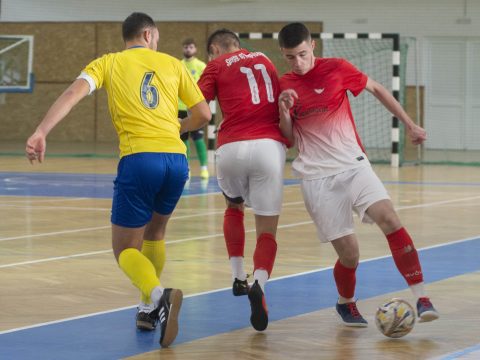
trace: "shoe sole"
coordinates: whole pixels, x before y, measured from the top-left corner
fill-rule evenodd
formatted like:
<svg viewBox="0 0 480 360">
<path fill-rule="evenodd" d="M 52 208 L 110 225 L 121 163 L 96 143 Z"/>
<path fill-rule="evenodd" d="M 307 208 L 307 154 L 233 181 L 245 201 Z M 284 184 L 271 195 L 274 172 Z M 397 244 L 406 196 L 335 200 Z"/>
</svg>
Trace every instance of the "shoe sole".
<svg viewBox="0 0 480 360">
<path fill-rule="evenodd" d="M 420 315 L 422 316 L 419 316 L 419 323 L 428 322 L 436 320 L 439 318 L 439 314 L 435 312 L 431 311 L 425 311 L 425 312 Z"/>
<path fill-rule="evenodd" d="M 151 325 L 151 324 L 145 321 L 137 321 L 136 324 L 137 329 L 145 331 L 151 331 L 155 329 L 156 327 Z"/>
<path fill-rule="evenodd" d="M 163 339 L 159 344 L 163 347 L 168 347 L 175 339 L 178 333 L 178 317 L 180 308 L 182 304 L 183 298 L 183 294 L 181 290 L 177 289 L 173 289 L 170 294 L 169 300 L 170 304 L 169 314 L 166 327 L 165 332 Z"/>
<path fill-rule="evenodd" d="M 252 325 L 255 330 L 259 331 L 263 331 L 267 328 L 268 324 L 268 314 L 265 309 L 263 305 L 263 296 L 258 297 L 258 296 L 250 291 L 248 294 L 249 301 L 250 299 L 252 313 L 250 319 Z"/>
</svg>

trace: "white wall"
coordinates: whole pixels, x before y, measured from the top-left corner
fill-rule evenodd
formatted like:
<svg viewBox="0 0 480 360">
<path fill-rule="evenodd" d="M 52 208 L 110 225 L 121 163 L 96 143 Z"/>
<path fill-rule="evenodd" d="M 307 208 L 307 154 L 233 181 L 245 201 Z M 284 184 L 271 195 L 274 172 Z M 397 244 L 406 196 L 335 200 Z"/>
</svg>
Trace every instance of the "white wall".
<svg viewBox="0 0 480 360">
<path fill-rule="evenodd" d="M 334 32 L 366 32 L 370 31 L 385 32 L 398 32 L 405 36 L 469 36 L 480 33 L 480 0 L 466 0 L 467 8 L 467 16 L 472 20 L 469 25 L 456 24 L 456 19 L 463 17 L 465 0 L 298 0 L 163 0 L 80 0 L 3 0 L 0 21 L 122 21 L 131 11 L 142 11 L 148 13 L 156 20 L 181 21 L 278 21 L 323 21 L 325 31 Z"/>
</svg>

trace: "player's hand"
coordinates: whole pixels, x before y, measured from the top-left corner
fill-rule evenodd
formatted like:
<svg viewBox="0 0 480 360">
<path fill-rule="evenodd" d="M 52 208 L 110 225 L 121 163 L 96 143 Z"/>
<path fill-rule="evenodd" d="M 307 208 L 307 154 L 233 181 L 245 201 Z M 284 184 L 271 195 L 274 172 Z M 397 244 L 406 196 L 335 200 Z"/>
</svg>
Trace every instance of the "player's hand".
<svg viewBox="0 0 480 360">
<path fill-rule="evenodd" d="M 423 143 L 427 138 L 426 131 L 421 127 L 415 124 L 411 126 L 406 127 L 407 133 L 411 140 L 414 145 L 419 145 Z"/>
<path fill-rule="evenodd" d="M 36 160 L 42 163 L 44 159 L 46 148 L 46 136 L 37 131 L 27 140 L 26 147 L 26 156 L 32 165 Z"/>
<path fill-rule="evenodd" d="M 283 112 L 288 112 L 293 106 L 296 100 L 298 100 L 298 94 L 292 89 L 283 90 L 279 97 L 279 110 Z"/>
</svg>

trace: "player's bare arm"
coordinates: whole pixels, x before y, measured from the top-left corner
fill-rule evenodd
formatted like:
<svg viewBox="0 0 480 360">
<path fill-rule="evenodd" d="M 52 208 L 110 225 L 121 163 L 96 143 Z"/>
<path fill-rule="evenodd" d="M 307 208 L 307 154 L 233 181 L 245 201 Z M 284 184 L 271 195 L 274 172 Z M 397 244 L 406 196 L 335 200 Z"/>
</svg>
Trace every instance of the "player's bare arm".
<svg viewBox="0 0 480 360">
<path fill-rule="evenodd" d="M 297 93 L 292 89 L 287 89 L 282 92 L 279 96 L 279 104 L 280 122 L 279 126 L 282 133 L 288 140 L 292 146 L 294 145 L 293 128 L 292 122 L 290 114 L 290 110 L 293 106 L 298 97 Z"/>
<path fill-rule="evenodd" d="M 190 108 L 190 115 L 186 118 L 180 119 L 181 127 L 180 131 L 181 133 L 189 131 L 193 131 L 201 128 L 207 124 L 211 118 L 211 114 L 210 109 L 206 101 L 204 100 Z"/>
<path fill-rule="evenodd" d="M 86 80 L 81 79 L 77 79 L 61 94 L 50 108 L 37 128 L 27 141 L 26 146 L 26 155 L 32 165 L 36 159 L 41 163 L 44 159 L 46 148 L 46 138 L 49 133 L 60 121 L 64 119 L 74 106 L 84 97 L 89 94 L 89 86 Z"/>
<path fill-rule="evenodd" d="M 366 90 L 373 94 L 382 104 L 404 124 L 408 135 L 410 137 L 413 144 L 416 145 L 422 144 L 426 139 L 426 131 L 421 127 L 415 124 L 409 116 L 398 102 L 386 88 L 382 85 L 370 78 L 367 81 Z"/>
</svg>

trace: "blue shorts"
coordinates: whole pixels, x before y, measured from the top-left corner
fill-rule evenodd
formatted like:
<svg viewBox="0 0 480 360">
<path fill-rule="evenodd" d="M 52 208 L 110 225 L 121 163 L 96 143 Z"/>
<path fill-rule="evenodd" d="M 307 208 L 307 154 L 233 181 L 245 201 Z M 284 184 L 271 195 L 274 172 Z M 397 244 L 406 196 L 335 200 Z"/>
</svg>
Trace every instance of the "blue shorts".
<svg viewBox="0 0 480 360">
<path fill-rule="evenodd" d="M 114 182 L 114 191 L 111 218 L 111 222 L 116 225 L 132 228 L 145 226 L 150 220 L 154 211 L 162 215 L 167 215 L 172 213 L 181 195 L 188 177 L 188 165 L 185 155 L 174 153 L 138 153 L 123 157 L 118 164 L 117 176 Z"/>
</svg>

